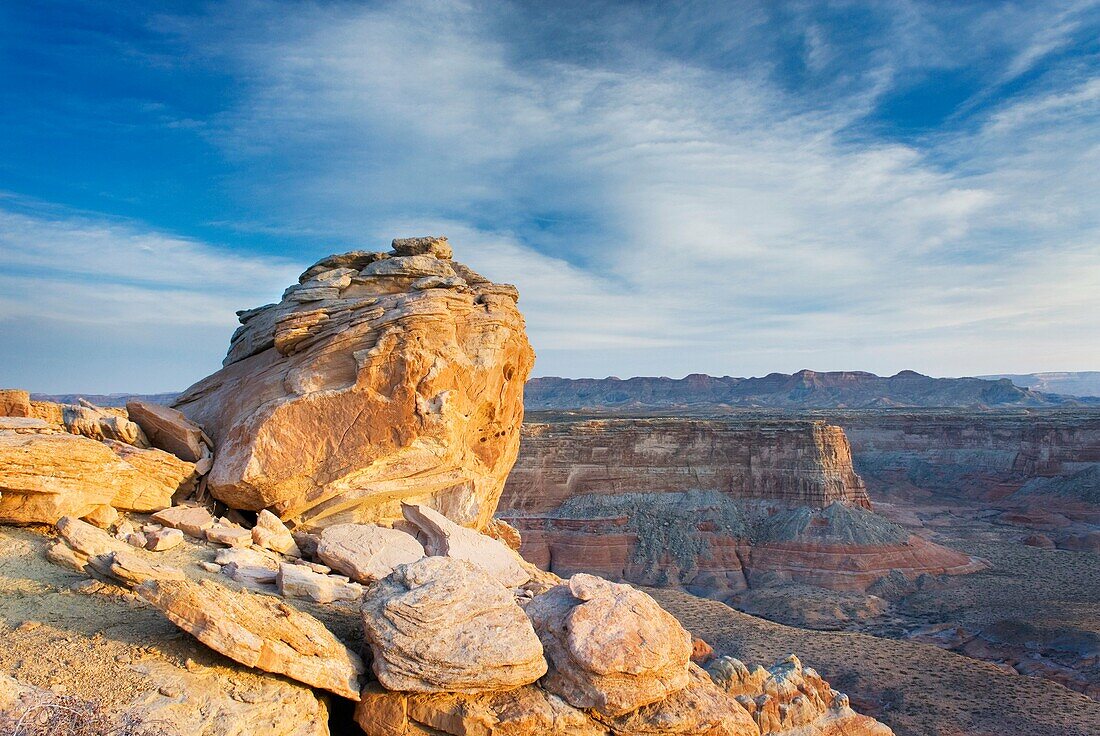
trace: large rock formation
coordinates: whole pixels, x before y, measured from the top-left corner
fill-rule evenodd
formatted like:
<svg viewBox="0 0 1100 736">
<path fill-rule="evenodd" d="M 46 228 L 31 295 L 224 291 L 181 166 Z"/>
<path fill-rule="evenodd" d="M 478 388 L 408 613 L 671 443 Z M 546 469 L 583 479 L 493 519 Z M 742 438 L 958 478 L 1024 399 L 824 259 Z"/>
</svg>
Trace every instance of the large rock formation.
<svg viewBox="0 0 1100 736">
<path fill-rule="evenodd" d="M 991 412 L 981 413 L 948 411 L 913 413 L 842 412 L 835 419 L 844 425 L 856 451 L 855 462 L 883 500 L 914 509 L 942 504 L 967 507 L 1002 524 L 1020 527 L 1027 532 L 1041 531 L 1060 549 L 1100 552 L 1100 411 L 1066 410 L 1039 412 Z"/>
<path fill-rule="evenodd" d="M 525 425 L 522 451 L 501 501 L 501 515 L 522 532 L 522 554 L 537 565 L 565 576 L 582 571 L 647 585 L 676 587 L 725 601 L 763 580 L 796 582 L 842 590 L 862 590 L 895 570 L 908 577 L 980 570 L 981 562 L 913 535 L 869 510 L 871 505 L 862 479 L 856 474 L 843 430 L 820 421 L 631 419 L 558 421 Z"/>
<path fill-rule="evenodd" d="M 395 240 L 390 253 L 353 252 L 326 258 L 306 271 L 280 302 L 240 313 L 242 325 L 234 336 L 223 369 L 186 390 L 175 406 L 205 429 L 217 444 L 209 488 L 213 495 L 236 509 L 269 509 L 307 528 L 342 522 L 391 522 L 401 518 L 401 500 L 427 504 L 465 526 L 482 527 L 489 521 L 519 447 L 523 385 L 534 361 L 512 286 L 495 284 L 452 260 L 445 238 Z"/>
</svg>

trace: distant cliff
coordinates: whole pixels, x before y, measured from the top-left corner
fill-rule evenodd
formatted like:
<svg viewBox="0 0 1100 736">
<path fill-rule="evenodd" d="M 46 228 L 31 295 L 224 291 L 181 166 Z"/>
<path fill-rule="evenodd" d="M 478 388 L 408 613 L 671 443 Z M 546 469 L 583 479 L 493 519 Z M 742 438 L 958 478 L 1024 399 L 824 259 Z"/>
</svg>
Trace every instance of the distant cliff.
<svg viewBox="0 0 1100 736">
<path fill-rule="evenodd" d="M 588 494 L 606 495 L 626 493 L 716 491 L 731 499 L 763 499 L 822 509 L 835 501 L 870 508 L 863 482 L 853 469 L 849 445 L 841 428 L 818 421 L 762 421 L 740 422 L 663 419 L 598 420 L 527 423 L 522 428 L 521 453 L 508 479 L 500 507 L 535 513 L 554 509 L 572 497 Z"/>
<path fill-rule="evenodd" d="M 705 414 L 740 408 L 773 408 L 784 409 L 960 407 L 976 409 L 1000 407 L 1040 407 L 1082 403 L 1100 403 L 1100 399 L 1081 399 L 1043 393 L 1015 385 L 1009 379 L 987 380 L 975 378 L 934 378 L 911 371 L 903 371 L 893 376 L 883 377 L 867 372 L 818 372 L 804 370 L 790 375 L 777 373 L 758 378 L 718 377 L 696 374 L 680 379 L 650 377 L 589 379 L 537 378 L 527 382 L 524 405 L 530 410 L 576 410 L 624 412 L 666 411 L 672 409 Z"/>
<path fill-rule="evenodd" d="M 1079 372 L 1048 372 L 1025 374 L 1003 374 L 984 376 L 978 376 L 978 378 L 993 380 L 1007 379 L 1017 386 L 1043 392 L 1078 397 L 1100 397 L 1100 371 L 1083 371 Z"/>
<path fill-rule="evenodd" d="M 848 442 L 841 428 L 815 420 L 563 419 L 524 424 L 519 456 L 498 507 L 498 514 L 521 530 L 524 557 L 563 576 L 583 571 L 644 585 L 678 588 L 725 601 L 750 587 L 785 580 L 842 590 L 863 590 L 894 570 L 911 579 L 920 575 L 969 572 L 982 566 L 978 561 L 909 534 L 901 527 L 873 513 L 863 481 L 854 471 Z"/>
</svg>

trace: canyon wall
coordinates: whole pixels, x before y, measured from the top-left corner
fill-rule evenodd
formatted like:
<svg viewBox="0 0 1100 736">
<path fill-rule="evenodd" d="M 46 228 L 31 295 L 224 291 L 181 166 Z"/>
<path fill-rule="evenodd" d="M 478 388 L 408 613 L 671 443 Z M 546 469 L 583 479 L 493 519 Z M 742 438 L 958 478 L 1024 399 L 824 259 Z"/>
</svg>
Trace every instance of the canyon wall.
<svg viewBox="0 0 1100 736">
<path fill-rule="evenodd" d="M 1100 411 L 1045 411 L 960 412 L 948 411 L 892 413 L 843 412 L 830 418 L 844 427 L 852 445 L 855 467 L 865 477 L 876 498 L 901 503 L 943 503 L 979 506 L 999 521 L 1043 532 L 1061 548 L 1100 552 Z"/>
<path fill-rule="evenodd" d="M 848 442 L 841 428 L 820 421 L 639 419 L 558 420 L 524 425 L 519 458 L 507 483 L 497 513 L 522 531 L 524 557 L 561 575 L 590 570 L 610 578 L 663 587 L 675 587 L 724 601 L 751 587 L 789 581 L 845 590 L 863 590 L 895 569 L 910 578 L 920 575 L 966 572 L 981 567 L 981 562 L 908 534 L 904 529 L 873 513 L 863 481 L 853 469 Z"/>
<path fill-rule="evenodd" d="M 529 422 L 522 429 L 521 453 L 507 481 L 502 507 L 525 512 L 545 512 L 578 495 L 715 490 L 730 498 L 775 500 L 822 509 L 836 500 L 870 509 L 865 486 L 853 469 L 849 445 L 841 428 L 818 421 L 735 422 L 669 419 L 597 420 L 579 421 Z"/>
</svg>

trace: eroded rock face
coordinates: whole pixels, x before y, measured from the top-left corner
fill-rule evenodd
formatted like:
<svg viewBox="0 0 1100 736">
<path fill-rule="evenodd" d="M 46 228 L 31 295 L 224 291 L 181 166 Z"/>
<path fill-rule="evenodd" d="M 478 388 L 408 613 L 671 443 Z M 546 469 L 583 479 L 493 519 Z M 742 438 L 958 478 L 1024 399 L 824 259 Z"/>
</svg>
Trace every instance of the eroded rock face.
<svg viewBox="0 0 1100 736">
<path fill-rule="evenodd" d="M 531 623 L 505 587 L 470 562 L 442 557 L 427 557 L 415 563 L 399 566 L 392 575 L 371 585 L 363 596 L 362 613 L 366 638 L 372 652 L 374 673 L 386 689 L 419 692 L 481 692 L 519 687 L 534 682 L 547 671 L 542 649 Z"/>
<path fill-rule="evenodd" d="M 9 417 L 33 417 L 29 392 L 17 389 L 0 389 L 0 416 Z"/>
<path fill-rule="evenodd" d="M 751 670 L 738 659 L 726 656 L 716 659 L 707 667 L 712 679 L 722 691 L 734 697 L 751 716 L 762 736 L 776 736 L 795 733 L 811 736 L 892 736 L 892 730 L 872 718 L 855 713 L 850 707 L 847 696 L 834 690 L 813 668 L 804 667 L 796 656 L 792 655 L 769 669 L 757 666 Z"/>
<path fill-rule="evenodd" d="M 104 506 L 111 506 L 119 510 L 154 511 L 170 506 L 173 496 L 193 473 L 193 468 L 164 453 L 123 446 L 126 450 L 121 457 L 107 444 L 81 436 L 68 434 L 28 434 L 12 431 L 0 431 L 0 523 L 55 523 L 63 516 L 83 517 Z"/>
<path fill-rule="evenodd" d="M 921 575 L 961 574 L 984 568 L 984 562 L 917 537 L 873 511 L 863 482 L 855 472 L 847 440 L 841 428 L 810 420 L 766 420 L 608 419 L 525 424 L 522 450 L 497 512 L 521 531 L 523 557 L 562 576 L 584 571 L 643 585 L 677 588 L 727 602 L 766 578 L 846 591 L 863 591 L 893 570 L 911 579 Z"/>
<path fill-rule="evenodd" d="M 463 525 L 480 528 L 489 521 L 519 446 L 523 386 L 534 358 L 512 293 L 474 278 L 476 274 L 447 259 L 438 244 L 417 255 L 399 255 L 410 247 L 398 242 L 395 254 L 352 253 L 331 257 L 307 270 L 278 303 L 243 313 L 223 369 L 186 390 L 175 406 L 212 435 L 217 448 L 209 485 L 212 494 L 236 509 L 270 509 L 305 528 L 344 522 L 390 522 L 400 519 L 400 500 L 427 504 Z"/>
<path fill-rule="evenodd" d="M 530 601 L 526 609 L 543 644 L 550 667 L 542 685 L 577 708 L 591 709 L 607 718 L 615 718 L 662 699 L 689 685 L 688 663 L 692 653 L 691 637 L 676 620 L 647 595 L 626 585 L 612 583 L 591 575 L 580 574 Z"/>
<path fill-rule="evenodd" d="M 275 598 L 232 590 L 209 581 L 173 580 L 154 580 L 137 587 L 137 593 L 163 613 L 174 623 L 213 649 L 245 665 L 284 675 L 298 681 L 358 701 L 364 667 L 360 657 L 345 646 L 318 621 Z"/>
<path fill-rule="evenodd" d="M 748 422 L 665 419 L 610 419 L 528 424 L 523 427 L 523 447 L 501 502 L 501 509 L 529 513 L 547 512 L 578 495 L 714 490 L 731 499 L 759 499 L 822 508 L 836 501 L 871 508 L 865 485 L 853 468 L 849 445 L 842 429 L 820 421 Z"/>
<path fill-rule="evenodd" d="M 355 720 L 368 736 L 407 736 L 430 733 L 463 734 L 491 734 L 501 736 L 606 736 L 608 729 L 554 695 L 532 685 L 499 692 L 476 694 L 447 693 L 433 694 L 404 693 L 388 691 L 371 682 L 364 691 L 355 712 Z"/>
</svg>

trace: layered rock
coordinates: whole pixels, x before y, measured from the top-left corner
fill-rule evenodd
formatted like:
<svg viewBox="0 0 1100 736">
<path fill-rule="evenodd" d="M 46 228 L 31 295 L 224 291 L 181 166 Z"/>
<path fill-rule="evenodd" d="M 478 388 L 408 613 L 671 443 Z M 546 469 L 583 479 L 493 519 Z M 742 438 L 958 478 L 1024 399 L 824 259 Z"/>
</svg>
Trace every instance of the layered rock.
<svg viewBox="0 0 1100 736">
<path fill-rule="evenodd" d="M 843 423 L 855 449 L 857 465 L 884 498 L 901 503 L 912 501 L 972 505 L 1002 510 L 999 520 L 1009 524 L 1052 532 L 1056 544 L 1070 549 L 1071 539 L 1097 530 L 1100 525 L 1100 411 L 1067 410 L 1044 412 L 924 412 L 919 414 L 838 412 L 836 420 Z"/>
<path fill-rule="evenodd" d="M 513 287 L 493 284 L 447 257 L 446 239 L 429 239 L 433 246 L 409 245 L 397 240 L 391 253 L 350 253 L 321 260 L 286 291 L 281 302 L 240 313 L 242 325 L 234 336 L 222 370 L 189 388 L 175 405 L 214 439 L 217 451 L 209 485 L 213 495 L 235 508 L 258 510 L 268 508 L 306 528 L 345 522 L 390 522 L 400 519 L 400 501 L 425 503 L 465 526 L 482 527 L 489 521 L 519 446 L 523 385 L 533 361 Z"/>
<path fill-rule="evenodd" d="M 762 736 L 797 733 L 815 736 L 891 736 L 892 730 L 873 719 L 859 714 L 852 710 L 847 696 L 834 690 L 811 668 L 805 668 L 796 656 L 792 655 L 767 670 L 758 666 L 751 670 L 738 659 L 726 656 L 714 660 L 708 667 L 712 680 L 726 693 L 733 696 L 751 716 Z"/>
<path fill-rule="evenodd" d="M 692 653 L 691 637 L 672 616 L 659 607 L 650 597 L 626 585 L 612 583 L 590 575 L 581 574 L 533 599 L 526 609 L 543 644 L 550 667 L 541 685 L 576 707 L 592 710 L 604 717 L 615 718 L 661 700 L 689 684 L 688 664 Z"/>
<path fill-rule="evenodd" d="M 522 532 L 522 554 L 536 564 L 563 576 L 585 571 L 645 585 L 678 587 L 693 593 L 727 601 L 763 581 L 787 581 L 860 592 L 894 570 L 911 579 L 923 574 L 957 574 L 982 569 L 983 562 L 930 542 L 871 512 L 865 486 L 854 470 L 842 429 L 816 421 L 659 419 L 559 421 L 525 426 L 521 455 L 501 502 L 501 515 Z"/>
<path fill-rule="evenodd" d="M 213 649 L 245 665 L 280 674 L 353 700 L 358 700 L 364 666 L 360 658 L 338 640 L 318 621 L 276 599 L 241 591 L 233 591 L 208 581 L 170 580 L 151 580 L 137 588 L 138 594 L 162 612 L 171 621 Z"/>
<path fill-rule="evenodd" d="M 171 506 L 173 494 L 188 490 L 194 479 L 194 467 L 158 450 L 143 450 L 120 443 L 112 445 L 71 434 L 31 434 L 0 430 L 0 523 L 53 523 L 63 516 L 83 517 L 105 506 L 122 510 L 151 511 Z"/>
<path fill-rule="evenodd" d="M 541 646 L 529 620 L 507 589 L 485 572 L 469 562 L 441 557 L 427 557 L 417 562 L 399 566 L 392 575 L 370 586 L 363 597 L 362 612 L 365 634 L 373 656 L 372 669 L 383 686 L 391 690 L 423 692 L 461 692 L 474 693 L 512 688 L 532 683 L 547 672 Z"/>
<path fill-rule="evenodd" d="M 501 508 L 530 514 L 552 510 L 571 497 L 581 495 L 714 490 L 732 499 L 763 499 L 821 508 L 835 501 L 870 507 L 865 485 L 853 469 L 849 444 L 842 429 L 819 421 L 718 421 L 663 419 L 613 419 L 524 424 L 522 449 L 501 501 Z"/>
</svg>

